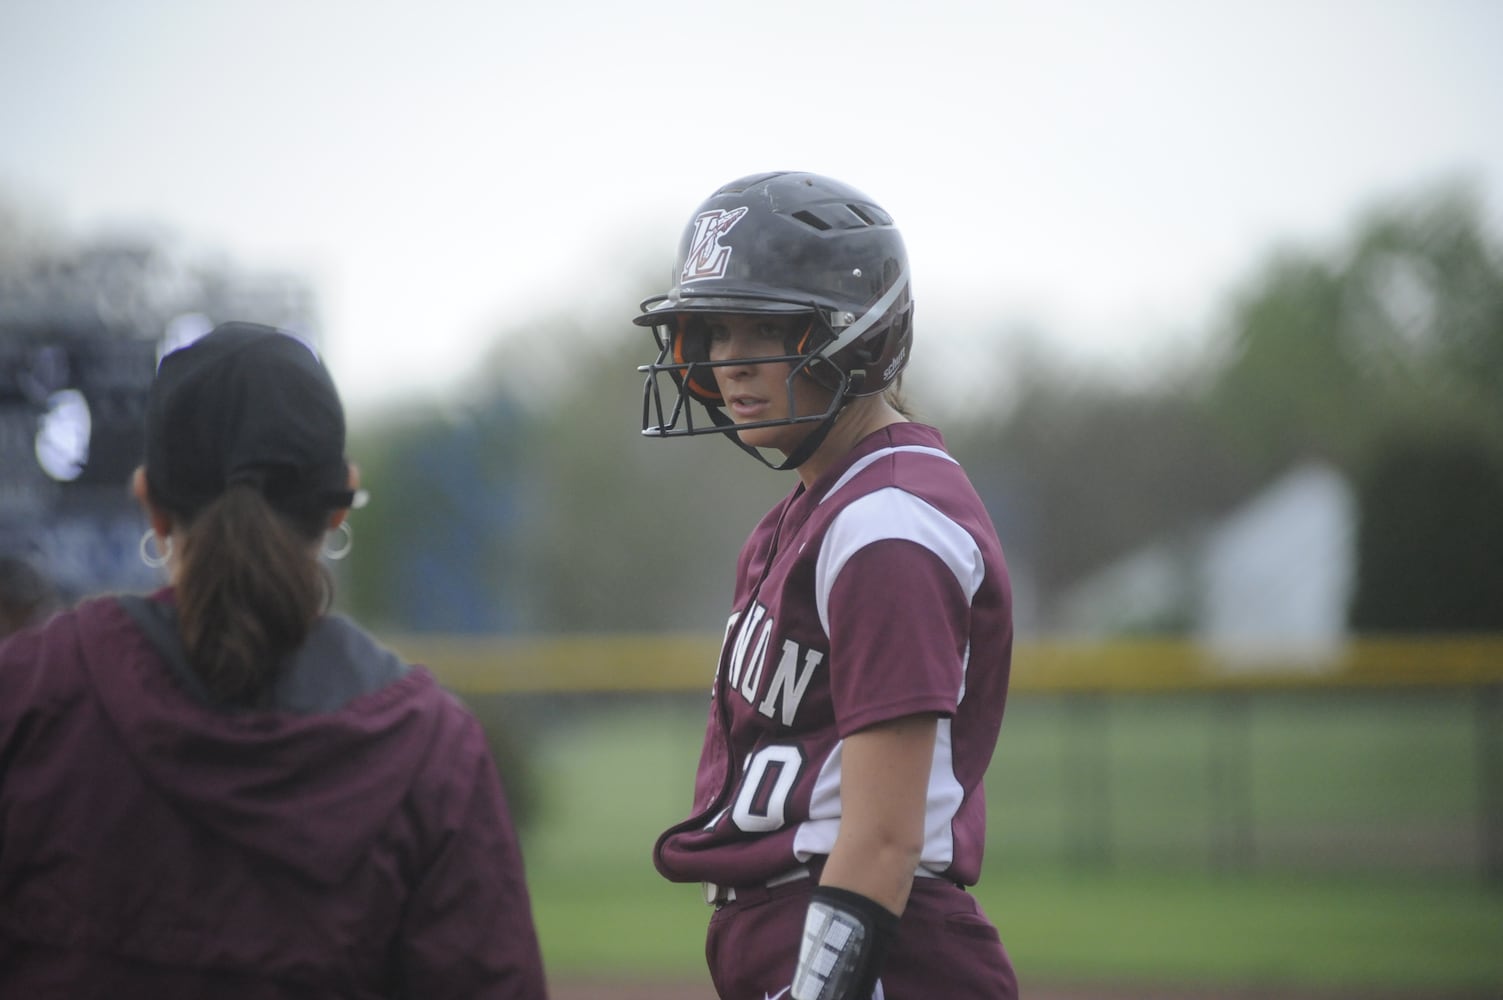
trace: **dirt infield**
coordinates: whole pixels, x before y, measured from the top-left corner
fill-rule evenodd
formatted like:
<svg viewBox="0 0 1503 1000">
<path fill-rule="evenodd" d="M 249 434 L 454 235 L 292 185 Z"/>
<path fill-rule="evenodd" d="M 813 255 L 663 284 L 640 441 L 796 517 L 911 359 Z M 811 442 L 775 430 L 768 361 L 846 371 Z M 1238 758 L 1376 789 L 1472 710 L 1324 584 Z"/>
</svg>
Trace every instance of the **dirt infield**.
<svg viewBox="0 0 1503 1000">
<path fill-rule="evenodd" d="M 1021 1000 L 1495 1000 L 1496 995 L 1484 992 L 1395 992 L 1369 989 L 1336 991 L 1277 988 L 1188 989 L 1182 988 L 1126 987 L 1120 989 L 1098 986 L 1042 986 L 1024 988 Z M 575 981 L 550 984 L 551 1000 L 716 1000 L 708 984 L 676 982 L 653 983 L 634 982 Z M 923 1000 L 945 1000 L 938 997 Z"/>
<path fill-rule="evenodd" d="M 550 983 L 550 1000 L 715 1000 L 713 992 L 706 985 L 690 983 L 613 983 L 596 981 Z"/>
</svg>

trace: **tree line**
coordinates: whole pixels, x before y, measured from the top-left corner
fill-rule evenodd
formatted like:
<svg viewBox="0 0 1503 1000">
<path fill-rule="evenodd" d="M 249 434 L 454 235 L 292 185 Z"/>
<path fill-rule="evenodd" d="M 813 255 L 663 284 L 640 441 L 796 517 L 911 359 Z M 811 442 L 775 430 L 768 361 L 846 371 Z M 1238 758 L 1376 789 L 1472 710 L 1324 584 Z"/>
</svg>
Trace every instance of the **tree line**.
<svg viewBox="0 0 1503 1000">
<path fill-rule="evenodd" d="M 1225 511 L 1295 463 L 1320 458 L 1349 476 L 1359 499 L 1359 575 L 1351 622 L 1359 630 L 1503 629 L 1503 255 L 1476 190 L 1453 183 L 1389 200 L 1358 217 L 1335 246 L 1271 248 L 1226 295 L 1214 328 L 1160 377 L 1130 385 L 1075 370 L 1037 351 L 1009 359 L 1015 395 L 995 410 L 947 410 L 944 398 L 917 399 L 920 416 L 939 424 L 990 506 L 1006 547 L 1030 567 L 1031 599 L 1045 604 L 1085 574 L 1156 536 Z M 361 544 L 351 561 L 352 601 L 360 611 L 395 627 L 466 631 L 700 631 L 717 628 L 729 600 L 729 568 L 745 531 L 792 481 L 749 465 L 746 456 L 718 439 L 654 442 L 638 435 L 641 382 L 633 368 L 653 354 L 649 337 L 629 322 L 635 303 L 623 299 L 498 332 L 489 356 L 457 403 L 387 415 L 357 434 L 375 501 L 360 517 Z"/>
<path fill-rule="evenodd" d="M 1090 572 L 1157 537 L 1225 512 L 1296 463 L 1318 458 L 1344 472 L 1357 492 L 1359 576 L 1350 621 L 1358 631 L 1503 629 L 1503 253 L 1478 190 L 1448 183 L 1389 199 L 1356 217 L 1332 245 L 1270 247 L 1223 296 L 1213 325 L 1154 378 L 1123 382 L 1068 365 L 1041 348 L 1005 351 L 1008 316 L 995 317 L 998 348 L 977 347 L 1010 388 L 1007 398 L 960 406 L 936 390 L 920 312 L 912 397 L 920 417 L 940 426 L 991 509 L 1010 558 L 1028 568 L 1025 600 L 1042 609 Z M 495 332 L 468 381 L 440 400 L 378 411 L 352 427 L 351 449 L 374 499 L 355 516 L 356 547 L 339 569 L 342 605 L 380 627 L 467 633 L 715 630 L 726 611 L 733 557 L 750 526 L 791 484 L 717 438 L 662 442 L 640 436 L 641 378 L 634 368 L 655 353 L 648 333 L 630 323 L 637 301 L 611 291 Z M 184 312 L 318 326 L 315 291 L 295 276 L 242 275 L 222 262 L 183 261 L 144 238 L 132 247 L 85 245 L 45 230 L 0 199 L 0 321 L 152 338 Z M 640 295 L 657 290 L 667 269 L 638 262 Z M 33 405 L 13 392 L 12 409 Z"/>
</svg>

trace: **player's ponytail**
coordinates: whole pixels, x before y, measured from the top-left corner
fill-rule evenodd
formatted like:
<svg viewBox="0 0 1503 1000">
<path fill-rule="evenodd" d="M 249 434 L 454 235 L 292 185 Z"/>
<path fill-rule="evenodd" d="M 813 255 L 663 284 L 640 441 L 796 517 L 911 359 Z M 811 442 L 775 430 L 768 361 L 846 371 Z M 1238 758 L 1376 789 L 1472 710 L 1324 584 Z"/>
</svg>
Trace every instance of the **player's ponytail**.
<svg viewBox="0 0 1503 1000">
<path fill-rule="evenodd" d="M 190 663 L 215 703 L 247 707 L 263 704 L 273 688 L 281 660 L 304 640 L 316 620 L 329 609 L 333 584 L 317 555 L 326 511 L 297 517 L 275 510 L 253 486 L 233 486 L 205 506 L 178 532 L 180 541 L 177 595 L 180 632 Z"/>
<path fill-rule="evenodd" d="M 232 321 L 162 358 L 147 400 L 145 461 L 137 488 L 156 530 L 169 518 L 176 563 L 173 574 L 179 632 L 191 666 L 216 704 L 259 707 L 270 703 L 279 671 L 288 655 L 301 644 L 332 601 L 332 582 L 319 560 L 318 544 L 333 512 L 355 504 L 352 471 L 345 458 L 344 410 L 326 368 L 308 345 L 271 327 Z"/>
</svg>

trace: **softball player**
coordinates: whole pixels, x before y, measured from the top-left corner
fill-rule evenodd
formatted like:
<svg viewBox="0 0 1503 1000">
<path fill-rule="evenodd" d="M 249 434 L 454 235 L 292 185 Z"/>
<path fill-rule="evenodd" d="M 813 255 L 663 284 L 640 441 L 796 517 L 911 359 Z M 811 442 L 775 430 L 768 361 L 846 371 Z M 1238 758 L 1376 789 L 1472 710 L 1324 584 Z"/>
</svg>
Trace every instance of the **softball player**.
<svg viewBox="0 0 1503 1000">
<path fill-rule="evenodd" d="M 518 837 L 479 721 L 425 669 L 404 662 L 351 620 L 329 612 L 333 585 L 320 561 L 321 543 L 356 504 L 358 474 L 346 458 L 346 415 L 331 376 L 308 346 L 273 328 L 231 321 L 163 358 L 148 393 L 144 461 L 130 482 L 150 527 L 141 548 L 155 544 L 170 583 L 151 595 L 100 595 L 0 641 L 0 997 L 149 997 L 153 1000 L 265 1000 L 300 997 L 547 1000 L 547 988 Z"/>
<path fill-rule="evenodd" d="M 798 483 L 755 527 L 739 557 L 733 604 L 715 679 L 690 816 L 660 836 L 653 859 L 669 880 L 702 883 L 712 915 L 705 948 L 713 983 L 725 1000 L 912 1000 L 1016 997 L 1016 976 L 996 931 L 967 890 L 979 877 L 985 836 L 983 775 L 993 753 L 1005 705 L 1012 646 L 1011 591 L 1003 554 L 987 512 L 937 430 L 909 420 L 895 389 L 912 344 L 912 303 L 905 247 L 889 215 L 865 195 L 831 179 L 802 172 L 750 176 L 724 186 L 700 206 L 682 235 L 671 290 L 644 302 L 636 323 L 653 328 L 660 352 L 645 371 L 643 434 L 662 438 L 720 432 L 772 468 L 797 471 Z"/>
</svg>

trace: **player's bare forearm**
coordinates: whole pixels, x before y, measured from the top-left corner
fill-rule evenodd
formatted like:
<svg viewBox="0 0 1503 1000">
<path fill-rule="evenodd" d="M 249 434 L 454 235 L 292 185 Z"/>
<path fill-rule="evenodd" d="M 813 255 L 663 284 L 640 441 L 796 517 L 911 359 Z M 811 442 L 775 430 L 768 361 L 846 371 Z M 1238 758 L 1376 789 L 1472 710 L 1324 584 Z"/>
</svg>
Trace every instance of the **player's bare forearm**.
<svg viewBox="0 0 1503 1000">
<path fill-rule="evenodd" d="M 907 903 L 918 853 L 883 844 L 837 843 L 824 870 L 820 884 L 850 890 L 871 899 L 896 915 L 901 915 Z"/>
<path fill-rule="evenodd" d="M 925 803 L 936 735 L 936 717 L 918 714 L 879 724 L 847 737 L 842 752 L 841 829 L 821 877 L 822 884 L 859 893 L 898 915 L 905 908 L 923 843 Z"/>
</svg>

